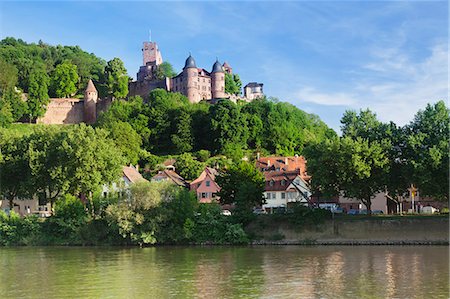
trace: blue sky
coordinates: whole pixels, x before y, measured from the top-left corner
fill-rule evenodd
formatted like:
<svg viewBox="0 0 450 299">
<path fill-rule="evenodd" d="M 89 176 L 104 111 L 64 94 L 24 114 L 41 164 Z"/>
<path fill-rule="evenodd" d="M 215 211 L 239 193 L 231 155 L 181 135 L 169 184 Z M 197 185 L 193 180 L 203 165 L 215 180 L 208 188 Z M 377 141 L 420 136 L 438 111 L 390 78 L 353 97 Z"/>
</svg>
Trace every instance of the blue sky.
<svg viewBox="0 0 450 299">
<path fill-rule="evenodd" d="M 148 39 L 148 31 L 152 30 L 152 39 L 158 43 L 164 59 L 172 63 L 180 71 L 190 51 L 201 68 L 210 69 L 216 58 L 229 63 L 245 84 L 252 81 L 263 82 L 265 94 L 291 103 L 308 112 L 318 114 L 330 127 L 339 130 L 341 114 L 348 109 L 371 108 L 382 121 L 393 121 L 401 125 L 408 123 L 419 109 L 423 109 L 427 103 L 441 99 L 448 102 L 448 17 L 449 9 L 447 1 L 337 1 L 255 2 L 134 2 L 80 1 L 76 2 L 0 2 L 0 38 L 11 36 L 35 43 L 40 39 L 50 44 L 76 45 L 107 60 L 118 57 L 123 60 L 130 76 L 135 77 L 142 60 L 141 53 L 142 42 Z"/>
</svg>

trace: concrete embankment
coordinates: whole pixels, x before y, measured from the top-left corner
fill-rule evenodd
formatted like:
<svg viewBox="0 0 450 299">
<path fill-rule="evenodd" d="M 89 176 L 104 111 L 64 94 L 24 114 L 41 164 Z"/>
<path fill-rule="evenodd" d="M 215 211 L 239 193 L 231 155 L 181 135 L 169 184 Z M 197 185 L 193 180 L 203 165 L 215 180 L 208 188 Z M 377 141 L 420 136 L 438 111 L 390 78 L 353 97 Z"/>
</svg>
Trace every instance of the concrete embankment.
<svg viewBox="0 0 450 299">
<path fill-rule="evenodd" d="M 251 228 L 252 232 L 257 236 L 259 240 L 253 242 L 254 245 L 322 245 L 449 245 L 449 218 L 444 216 L 431 216 L 429 217 L 374 217 L 370 219 L 347 218 L 328 220 L 324 223 L 316 225 L 295 226 L 286 222 L 273 222 L 271 221 L 256 225 Z"/>
</svg>

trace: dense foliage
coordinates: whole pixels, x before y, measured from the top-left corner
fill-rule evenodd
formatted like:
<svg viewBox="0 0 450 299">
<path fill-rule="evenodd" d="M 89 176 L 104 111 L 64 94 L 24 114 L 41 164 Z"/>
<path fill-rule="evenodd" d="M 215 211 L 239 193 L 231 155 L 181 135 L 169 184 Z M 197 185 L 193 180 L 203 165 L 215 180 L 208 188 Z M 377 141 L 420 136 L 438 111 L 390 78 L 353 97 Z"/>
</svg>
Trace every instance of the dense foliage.
<svg viewBox="0 0 450 299">
<path fill-rule="evenodd" d="M 141 98 L 134 98 L 129 101 L 114 101 L 109 110 L 100 116 L 99 125 L 105 128 L 111 127 L 112 123 L 119 121 L 129 123 L 136 132 L 141 136 L 144 149 L 158 155 L 177 154 L 206 150 L 215 154 L 224 154 L 229 157 L 240 159 L 246 150 L 251 150 L 288 155 L 302 152 L 305 144 L 315 141 L 321 141 L 337 135 L 330 129 L 316 116 L 308 114 L 290 104 L 268 99 L 263 99 L 244 104 L 236 104 L 226 99 L 213 106 L 205 103 L 192 104 L 182 95 L 178 93 L 171 93 L 161 89 L 151 91 L 148 103 L 144 103 Z"/>
<path fill-rule="evenodd" d="M 309 172 L 314 174 L 312 182 L 313 187 L 319 194 L 328 195 L 336 195 L 340 193 L 346 196 L 360 199 L 366 206 L 370 214 L 372 198 L 378 193 L 383 192 L 390 200 L 398 201 L 398 197 L 407 196 L 409 188 L 418 188 L 422 196 L 428 196 L 438 199 L 448 200 L 449 180 L 449 149 L 448 136 L 450 120 L 450 110 L 446 107 L 445 102 L 441 101 L 433 105 L 428 104 L 424 111 L 419 111 L 411 123 L 403 127 L 398 127 L 392 123 L 383 123 L 379 121 L 374 113 L 369 110 L 362 110 L 359 114 L 353 111 L 347 111 L 341 120 L 343 136 L 342 137 L 311 144 L 306 150 Z"/>
<path fill-rule="evenodd" d="M 22 40 L 9 37 L 0 41 L 0 126 L 4 127 L 15 121 L 24 120 L 33 120 L 44 115 L 50 97 L 82 97 L 88 81 L 92 78 L 98 90 L 100 98 L 108 96 L 115 98 L 125 98 L 128 93 L 128 83 L 129 79 L 123 63 L 119 58 L 115 58 L 107 63 L 102 59 L 92 54 L 87 53 L 77 46 L 53 46 L 46 44 L 41 41 L 37 44 L 33 43 L 28 44 Z"/>
</svg>

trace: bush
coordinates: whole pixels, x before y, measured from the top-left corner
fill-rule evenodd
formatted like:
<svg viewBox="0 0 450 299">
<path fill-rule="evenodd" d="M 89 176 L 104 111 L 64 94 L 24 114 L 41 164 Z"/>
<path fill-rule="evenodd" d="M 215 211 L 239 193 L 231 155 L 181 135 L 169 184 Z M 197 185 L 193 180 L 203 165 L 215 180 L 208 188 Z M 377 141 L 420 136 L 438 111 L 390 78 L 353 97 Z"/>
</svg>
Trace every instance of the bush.
<svg viewBox="0 0 450 299">
<path fill-rule="evenodd" d="M 88 218 L 84 205 L 79 199 L 71 195 L 65 195 L 64 197 L 56 202 L 55 210 L 55 214 L 46 220 L 44 223 L 42 232 L 43 232 L 41 241 L 45 244 L 72 245 L 77 245 L 82 244 L 82 241 L 80 233 L 81 228 L 87 224 Z"/>
<path fill-rule="evenodd" d="M 13 211 L 11 211 L 9 216 L 4 212 L 0 210 L 0 245 L 6 246 L 15 245 L 27 245 L 32 244 L 38 235 L 39 235 L 40 225 L 38 217 L 34 215 L 22 218 L 16 213 Z"/>
</svg>

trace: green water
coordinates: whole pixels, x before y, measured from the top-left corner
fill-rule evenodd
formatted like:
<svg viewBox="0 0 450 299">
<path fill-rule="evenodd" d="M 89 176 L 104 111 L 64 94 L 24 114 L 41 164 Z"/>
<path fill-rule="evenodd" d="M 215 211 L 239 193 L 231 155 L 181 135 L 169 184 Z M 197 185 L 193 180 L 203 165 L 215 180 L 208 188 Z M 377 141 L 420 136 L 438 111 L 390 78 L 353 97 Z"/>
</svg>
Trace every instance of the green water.
<svg viewBox="0 0 450 299">
<path fill-rule="evenodd" d="M 0 298 L 449 298 L 449 263 L 448 246 L 422 246 L 326 247 L 312 247 L 280 246 L 276 247 L 188 247 L 132 248 L 76 248 L 54 247 L 0 248 Z"/>
</svg>

